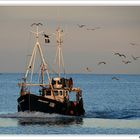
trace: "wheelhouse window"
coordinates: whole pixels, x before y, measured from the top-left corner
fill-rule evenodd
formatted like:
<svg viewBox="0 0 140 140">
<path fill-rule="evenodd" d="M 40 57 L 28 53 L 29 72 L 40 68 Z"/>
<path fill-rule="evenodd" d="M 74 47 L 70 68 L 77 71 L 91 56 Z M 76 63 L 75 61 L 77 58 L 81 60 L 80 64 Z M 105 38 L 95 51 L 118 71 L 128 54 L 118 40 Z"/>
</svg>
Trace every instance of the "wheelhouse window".
<svg viewBox="0 0 140 140">
<path fill-rule="evenodd" d="M 45 94 L 46 96 L 50 96 L 51 95 L 51 91 L 46 91 Z"/>
<path fill-rule="evenodd" d="M 59 91 L 60 96 L 64 95 L 63 94 L 63 92 L 61 91 Z"/>
<path fill-rule="evenodd" d="M 54 91 L 54 95 L 57 96 L 58 96 L 58 91 Z"/>
</svg>

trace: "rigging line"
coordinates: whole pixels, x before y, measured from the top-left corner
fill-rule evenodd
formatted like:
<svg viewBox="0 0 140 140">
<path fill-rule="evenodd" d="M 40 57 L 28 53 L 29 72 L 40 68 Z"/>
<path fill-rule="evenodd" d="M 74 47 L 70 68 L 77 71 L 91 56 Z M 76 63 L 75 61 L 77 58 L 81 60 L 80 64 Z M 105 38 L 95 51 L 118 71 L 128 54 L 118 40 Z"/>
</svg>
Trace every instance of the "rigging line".
<svg viewBox="0 0 140 140">
<path fill-rule="evenodd" d="M 55 74 L 56 74 L 58 73 L 54 70 L 53 66 L 46 62 L 46 63 L 51 71 Z M 44 58 L 45 60 L 47 59 L 45 58 Z M 54 64 L 53 63 L 53 65 L 54 65 Z"/>
<path fill-rule="evenodd" d="M 51 66 L 50 64 L 47 64 L 54 74 L 58 74 Z"/>
<path fill-rule="evenodd" d="M 58 60 L 58 72 L 60 78 L 60 71 L 61 65 L 60 52 L 60 46 L 58 47 L 59 49 L 59 53 L 58 57 L 59 55 Z"/>
<path fill-rule="evenodd" d="M 43 64 L 44 64 L 46 73 L 47 73 L 48 78 L 49 82 L 49 85 L 50 83 L 52 90 L 53 88 L 51 82 L 51 80 L 49 74 L 48 66 L 46 62 L 45 61 L 44 56 L 43 58 L 43 53 L 40 45 L 38 41 L 38 44 L 37 45 L 39 52 L 40 56 Z"/>
<path fill-rule="evenodd" d="M 50 66 L 50 64 L 46 62 L 46 63 L 50 69 L 54 74 L 58 74 L 57 73 L 53 68 L 51 64 Z M 44 59 L 46 60 L 45 56 Z M 54 64 L 53 63 L 53 65 L 54 65 Z"/>
<path fill-rule="evenodd" d="M 32 57 L 31 55 L 30 61 L 26 70 L 25 79 L 27 78 L 30 68 L 32 64 L 33 59 L 36 48 L 36 43 L 35 45 L 32 52 Z"/>
<path fill-rule="evenodd" d="M 57 73 L 53 68 L 54 67 L 50 66 L 50 64 L 46 62 L 46 63 L 50 69 L 54 74 L 58 74 Z M 48 45 L 47 43 L 47 46 L 54 46 L 52 47 L 56 46 L 52 44 L 53 45 Z M 47 52 L 47 47 L 45 51 L 46 52 Z M 44 59 L 46 60 L 45 56 Z M 48 30 L 48 29 L 47 28 L 47 30 Z M 45 46 L 46 46 L 46 45 L 45 44 Z M 46 54 L 47 53 L 45 53 L 45 54 Z"/>
<path fill-rule="evenodd" d="M 56 64 L 58 55 L 58 49 L 57 47 L 55 59 L 54 62 L 54 64 Z"/>
<path fill-rule="evenodd" d="M 61 55 L 62 65 L 64 73 L 65 76 L 66 74 L 64 62 L 62 50 L 61 48 Z"/>
<path fill-rule="evenodd" d="M 40 79 L 41 71 L 41 67 L 39 68 L 38 79 L 38 83 L 40 83 Z"/>
<path fill-rule="evenodd" d="M 53 65 L 54 65 L 53 67 L 55 67 L 55 63 L 56 65 L 58 62 L 57 58 L 58 56 L 58 50 L 59 52 L 58 48 L 57 48 L 55 57 Z M 55 73 L 58 75 L 58 72 Z"/>
<path fill-rule="evenodd" d="M 55 58 L 53 63 L 53 67 L 55 67 L 55 64 L 58 64 L 58 59 L 57 61 L 59 50 L 59 48 L 57 46 Z M 54 70 L 53 69 L 52 67 L 53 72 L 59 76 L 59 73 Z M 54 33 L 55 36 L 58 37 L 55 35 L 58 35 Z M 56 43 L 56 45 L 57 45 L 57 44 Z"/>
<path fill-rule="evenodd" d="M 34 69 L 35 62 L 36 54 L 37 51 L 35 50 L 33 59 L 31 69 L 31 76 L 30 83 L 32 83 L 32 80 Z"/>
<path fill-rule="evenodd" d="M 42 81 L 41 82 L 44 86 L 44 72 L 45 68 L 44 70 L 44 64 L 41 64 L 41 75 Z"/>
<path fill-rule="evenodd" d="M 51 71 L 55 74 L 57 74 L 57 73 L 54 69 L 53 67 L 55 66 L 53 66 L 52 65 L 54 65 L 55 65 L 57 56 L 55 56 L 55 61 L 54 61 L 51 66 L 49 63 L 47 63 L 47 64 Z M 46 55 L 47 53 L 47 47 L 44 52 L 45 52 Z M 54 45 L 45 45 L 48 46 L 56 46 Z M 47 60 L 47 57 L 44 57 L 45 60 Z M 56 55 L 57 55 L 57 54 L 56 53 Z"/>
</svg>

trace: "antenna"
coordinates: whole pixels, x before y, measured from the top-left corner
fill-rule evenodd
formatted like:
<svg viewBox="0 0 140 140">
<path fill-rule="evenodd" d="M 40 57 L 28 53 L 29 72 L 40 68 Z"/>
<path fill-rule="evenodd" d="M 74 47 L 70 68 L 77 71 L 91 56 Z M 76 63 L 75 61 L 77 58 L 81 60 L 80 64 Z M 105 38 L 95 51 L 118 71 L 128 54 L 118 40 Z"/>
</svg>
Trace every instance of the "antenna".
<svg viewBox="0 0 140 140">
<path fill-rule="evenodd" d="M 30 27 L 36 26 L 36 31 L 31 31 L 31 33 L 32 33 L 36 36 L 37 40 L 38 43 L 39 34 L 43 33 L 43 31 L 40 31 L 39 33 L 39 26 L 43 26 L 43 24 L 41 23 L 34 23 L 30 25 L 32 26 Z"/>
<path fill-rule="evenodd" d="M 64 62 L 63 58 L 62 47 L 63 39 L 62 41 L 63 31 L 59 26 L 56 30 L 56 33 L 54 34 L 56 37 L 57 48 L 56 52 L 55 63 L 59 64 L 58 65 L 58 74 L 59 78 L 60 76 L 61 64 L 64 71 L 64 75 L 65 73 Z"/>
<path fill-rule="evenodd" d="M 61 65 L 64 73 L 65 74 L 64 62 L 63 58 L 62 47 L 63 39 L 62 41 L 63 31 L 60 27 L 60 20 L 61 22 L 60 17 L 60 7 L 57 7 L 57 15 L 56 20 L 57 18 L 56 22 L 57 26 L 56 33 L 52 33 L 56 36 L 56 41 L 57 45 L 56 54 L 54 62 L 54 64 L 57 64 L 58 66 L 58 73 L 57 71 L 58 77 L 60 77 Z"/>
</svg>

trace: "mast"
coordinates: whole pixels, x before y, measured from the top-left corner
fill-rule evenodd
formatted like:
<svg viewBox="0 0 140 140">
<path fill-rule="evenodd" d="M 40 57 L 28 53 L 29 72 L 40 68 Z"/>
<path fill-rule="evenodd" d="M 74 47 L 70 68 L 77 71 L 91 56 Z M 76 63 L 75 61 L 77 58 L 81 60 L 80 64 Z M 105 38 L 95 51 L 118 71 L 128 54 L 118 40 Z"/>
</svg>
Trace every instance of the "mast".
<svg viewBox="0 0 140 140">
<path fill-rule="evenodd" d="M 43 74 L 44 74 L 44 71 L 46 72 L 48 78 L 49 84 L 50 86 L 51 84 L 51 80 L 49 74 L 48 66 L 46 62 L 45 61 L 43 53 L 41 46 L 39 42 L 39 36 L 42 32 L 43 34 L 43 31 L 39 31 L 39 26 L 41 26 L 44 24 L 40 23 L 33 23 L 31 26 L 31 27 L 36 26 L 36 31 L 30 31 L 35 35 L 36 39 L 36 42 L 33 49 L 32 54 L 27 68 L 24 78 L 26 82 L 29 72 L 31 73 L 30 82 L 31 86 L 32 84 L 32 78 L 34 70 L 35 60 L 37 51 L 38 51 L 40 56 L 41 62 L 41 71 L 43 71 L 42 74 Z M 44 83 L 44 75 L 43 75 L 42 76 L 42 86 Z M 51 87 L 52 89 L 52 86 Z"/>
<path fill-rule="evenodd" d="M 62 36 L 63 31 L 62 28 L 61 30 L 59 26 L 56 30 L 56 34 L 54 34 L 56 37 L 57 49 L 56 54 L 55 63 L 57 63 L 58 67 L 58 76 L 60 79 L 61 68 L 61 64 L 64 72 L 65 75 L 64 63 L 62 50 L 62 46 L 61 48 L 63 42 L 62 38 L 63 34 Z"/>
</svg>

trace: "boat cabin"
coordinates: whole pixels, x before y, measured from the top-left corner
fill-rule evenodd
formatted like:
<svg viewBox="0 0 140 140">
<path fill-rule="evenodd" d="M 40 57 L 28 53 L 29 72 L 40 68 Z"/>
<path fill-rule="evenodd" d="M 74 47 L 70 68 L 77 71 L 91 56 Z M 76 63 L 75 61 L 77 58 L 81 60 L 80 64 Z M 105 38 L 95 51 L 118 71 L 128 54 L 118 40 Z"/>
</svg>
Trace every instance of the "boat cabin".
<svg viewBox="0 0 140 140">
<path fill-rule="evenodd" d="M 43 96 L 50 99 L 54 99 L 61 102 L 65 102 L 64 101 L 66 98 L 68 101 L 69 97 L 69 91 L 64 89 L 55 90 L 57 89 L 52 90 L 47 88 L 43 88 L 42 91 L 42 96 Z"/>
<path fill-rule="evenodd" d="M 57 88 L 55 89 L 62 88 L 67 88 L 72 89 L 73 85 L 73 81 L 72 78 L 69 79 L 57 77 L 52 79 L 52 84 L 53 88 Z"/>
<path fill-rule="evenodd" d="M 40 90 L 40 94 L 45 97 L 51 99 L 56 100 L 61 102 L 70 101 L 74 101 L 78 103 L 79 103 L 80 99 L 81 101 L 82 95 L 82 91 L 78 88 L 73 88 L 73 83 L 72 78 L 68 79 L 56 77 L 57 78 L 53 78 L 52 81 L 52 85 L 53 89 L 44 87 Z"/>
</svg>

